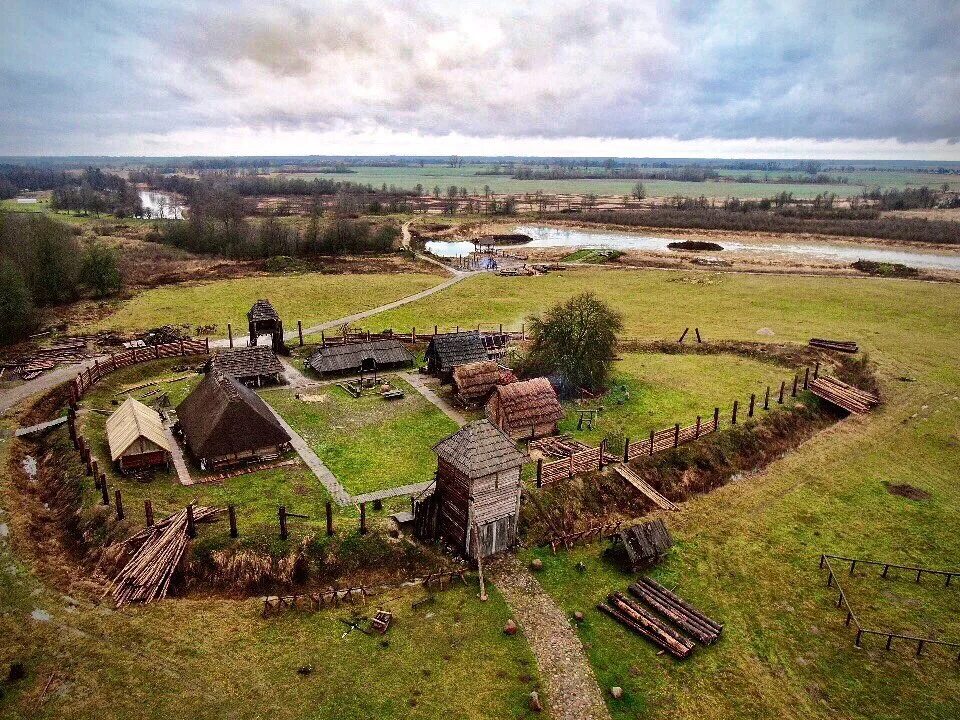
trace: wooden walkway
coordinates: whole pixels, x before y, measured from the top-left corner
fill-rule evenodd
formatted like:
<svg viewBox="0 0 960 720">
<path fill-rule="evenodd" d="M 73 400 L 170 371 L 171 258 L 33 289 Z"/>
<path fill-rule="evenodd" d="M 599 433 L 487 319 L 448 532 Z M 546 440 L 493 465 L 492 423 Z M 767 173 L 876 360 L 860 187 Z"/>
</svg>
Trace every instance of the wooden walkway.
<svg viewBox="0 0 960 720">
<path fill-rule="evenodd" d="M 364 503 L 410 495 L 415 495 L 422 492 L 434 482 L 430 481 L 412 484 L 380 490 L 353 496 L 352 500 L 354 504 Z"/>
<path fill-rule="evenodd" d="M 66 416 L 63 416 L 46 422 L 31 426 L 18 428 L 14 433 L 15 437 L 20 437 L 42 432 L 59 426 L 64 424 L 68 421 Z"/>
<path fill-rule="evenodd" d="M 662 509 L 675 511 L 679 509 L 677 505 L 665 497 L 645 481 L 628 467 L 624 465 L 619 465 L 614 468 L 617 473 L 634 488 Z"/>
<path fill-rule="evenodd" d="M 183 455 L 182 449 L 173 434 L 172 429 L 168 426 L 164 426 L 164 432 L 170 446 L 173 463 L 178 477 L 179 483 L 183 486 L 189 486 L 195 483 L 190 474 Z"/>
</svg>

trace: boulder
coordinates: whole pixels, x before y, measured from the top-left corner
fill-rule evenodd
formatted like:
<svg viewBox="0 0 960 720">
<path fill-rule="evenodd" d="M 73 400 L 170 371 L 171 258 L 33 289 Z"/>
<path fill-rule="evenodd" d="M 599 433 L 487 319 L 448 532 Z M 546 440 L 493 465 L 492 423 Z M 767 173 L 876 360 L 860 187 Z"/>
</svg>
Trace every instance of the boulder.
<svg viewBox="0 0 960 720">
<path fill-rule="evenodd" d="M 530 564 L 530 569 L 534 571 L 539 571 L 543 569 L 543 563 L 541 559 L 537 558 L 532 560 Z"/>
<path fill-rule="evenodd" d="M 574 621 L 578 623 L 582 623 L 585 618 L 584 613 L 580 611 L 575 611 L 573 615 Z"/>
<path fill-rule="evenodd" d="M 618 686 L 613 686 L 610 691 L 613 698 L 618 700 L 622 698 L 624 694 L 624 692 L 622 688 Z"/>
</svg>

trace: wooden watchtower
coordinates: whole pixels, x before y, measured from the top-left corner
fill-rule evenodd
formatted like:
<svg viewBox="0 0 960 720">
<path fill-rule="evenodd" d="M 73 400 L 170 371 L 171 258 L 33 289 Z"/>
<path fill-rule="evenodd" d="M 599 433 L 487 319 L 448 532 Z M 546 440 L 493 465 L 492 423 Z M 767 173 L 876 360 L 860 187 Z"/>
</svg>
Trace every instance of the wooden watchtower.
<svg viewBox="0 0 960 720">
<path fill-rule="evenodd" d="M 265 299 L 258 299 L 247 314 L 249 324 L 250 346 L 256 346 L 261 335 L 270 335 L 272 339 L 272 347 L 275 352 L 282 352 L 284 347 L 282 322 L 277 312 L 269 301 Z"/>
</svg>

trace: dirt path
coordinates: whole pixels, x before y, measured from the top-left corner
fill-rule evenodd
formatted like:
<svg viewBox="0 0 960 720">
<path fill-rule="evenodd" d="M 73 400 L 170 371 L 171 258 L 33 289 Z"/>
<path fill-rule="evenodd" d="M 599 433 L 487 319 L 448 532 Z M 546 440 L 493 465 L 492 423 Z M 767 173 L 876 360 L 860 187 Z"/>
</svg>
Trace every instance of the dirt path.
<svg viewBox="0 0 960 720">
<path fill-rule="evenodd" d="M 454 408 L 425 384 L 422 378 L 416 373 L 402 373 L 401 377 L 407 382 L 428 401 L 443 412 L 448 417 L 460 426 L 466 425 L 468 421 L 461 413 Z"/>
<path fill-rule="evenodd" d="M 565 614 L 542 588 L 534 577 L 513 554 L 506 554 L 490 564 L 489 577 L 502 594 L 515 615 L 516 620 L 530 644 L 544 680 L 546 693 L 552 716 L 558 720 L 609 720 L 610 715 L 581 643 Z"/>
</svg>

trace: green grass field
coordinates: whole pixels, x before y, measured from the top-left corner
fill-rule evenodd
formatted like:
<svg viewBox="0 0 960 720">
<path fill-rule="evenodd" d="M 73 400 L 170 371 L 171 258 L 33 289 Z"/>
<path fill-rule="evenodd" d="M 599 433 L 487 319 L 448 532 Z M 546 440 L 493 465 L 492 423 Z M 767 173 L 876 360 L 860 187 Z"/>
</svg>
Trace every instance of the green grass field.
<svg viewBox="0 0 960 720">
<path fill-rule="evenodd" d="M 456 431 L 457 425 L 400 378 L 391 375 L 390 384 L 406 392 L 403 400 L 385 401 L 376 394 L 366 394 L 359 398 L 352 398 L 341 388 L 331 384 L 310 392 L 319 401 L 307 402 L 296 399 L 290 390 L 266 390 L 261 394 L 307 442 L 348 491 L 353 495 L 399 486 L 430 481 L 436 468 L 436 458 L 430 449 L 435 443 Z"/>
<path fill-rule="evenodd" d="M 227 323 L 232 323 L 235 336 L 243 336 L 247 328 L 246 312 L 258 298 L 268 298 L 291 330 L 296 330 L 296 320 L 303 320 L 304 327 L 371 308 L 423 290 L 442 282 L 442 276 L 427 274 L 369 274 L 337 275 L 316 273 L 261 276 L 158 288 L 146 291 L 121 304 L 118 310 L 87 330 L 113 329 L 128 331 L 144 330 L 166 324 L 215 327 L 214 335 L 227 336 Z"/>
</svg>

